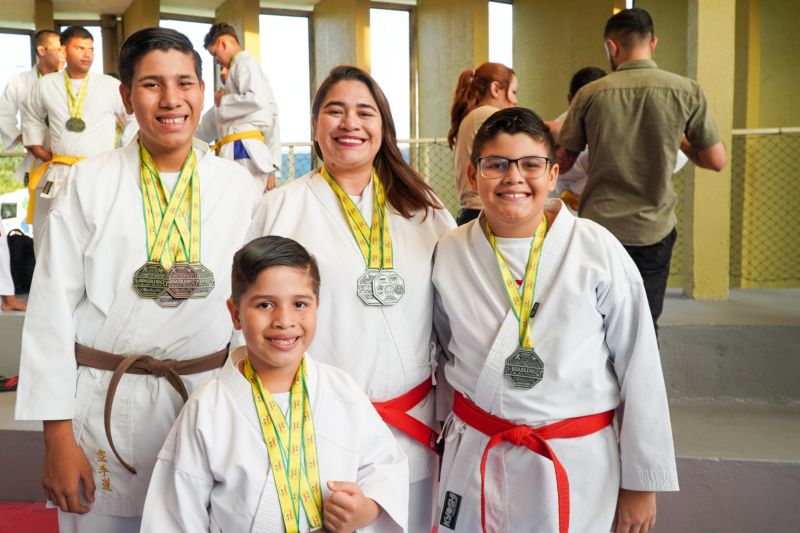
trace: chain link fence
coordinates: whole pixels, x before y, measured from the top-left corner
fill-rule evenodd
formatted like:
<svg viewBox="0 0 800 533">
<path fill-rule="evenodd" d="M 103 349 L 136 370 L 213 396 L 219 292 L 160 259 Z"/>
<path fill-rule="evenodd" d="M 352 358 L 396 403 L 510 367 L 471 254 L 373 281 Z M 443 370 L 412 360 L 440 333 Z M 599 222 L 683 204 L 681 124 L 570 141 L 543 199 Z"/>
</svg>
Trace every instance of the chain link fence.
<svg viewBox="0 0 800 533">
<path fill-rule="evenodd" d="M 731 246 L 730 279 L 731 286 L 752 287 L 775 287 L 800 286 L 800 233 L 797 228 L 800 221 L 800 165 L 800 128 L 782 128 L 765 130 L 734 130 L 731 163 L 732 178 L 731 199 Z"/>
</svg>

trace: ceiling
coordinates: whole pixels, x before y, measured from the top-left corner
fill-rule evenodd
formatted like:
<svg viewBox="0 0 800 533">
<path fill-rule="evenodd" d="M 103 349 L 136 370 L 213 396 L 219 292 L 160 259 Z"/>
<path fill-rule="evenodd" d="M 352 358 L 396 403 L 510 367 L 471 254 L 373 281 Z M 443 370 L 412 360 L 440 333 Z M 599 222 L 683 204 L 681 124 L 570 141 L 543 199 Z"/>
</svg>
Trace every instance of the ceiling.
<svg viewBox="0 0 800 533">
<path fill-rule="evenodd" d="M 54 12 L 54 18 L 62 20 L 69 19 L 97 19 L 99 14 L 112 14 L 121 15 L 134 0 L 53 0 Z M 33 0 L 0 0 L 0 27 L 29 29 L 33 29 L 34 5 Z M 161 12 L 203 16 L 213 16 L 215 9 L 225 0 L 160 0 Z M 261 0 L 260 4 L 262 8 L 297 9 L 309 10 L 320 0 Z M 399 3 L 408 3 L 406 0 Z"/>
</svg>

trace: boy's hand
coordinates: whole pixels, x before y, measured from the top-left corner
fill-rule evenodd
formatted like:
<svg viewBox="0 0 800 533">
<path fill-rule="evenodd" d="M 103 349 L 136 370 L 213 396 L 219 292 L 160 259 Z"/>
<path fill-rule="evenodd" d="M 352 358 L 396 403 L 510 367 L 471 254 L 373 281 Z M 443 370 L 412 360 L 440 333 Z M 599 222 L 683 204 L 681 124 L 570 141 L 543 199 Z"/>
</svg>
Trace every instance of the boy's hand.
<svg viewBox="0 0 800 533">
<path fill-rule="evenodd" d="M 95 485 L 93 479 L 93 470 L 83 452 L 74 440 L 71 420 L 44 421 L 45 453 L 43 470 L 41 479 L 47 498 L 55 504 L 64 512 L 83 514 L 89 512 L 90 508 L 81 504 L 80 481 L 83 485 L 85 499 L 90 502 L 94 501 Z"/>
<path fill-rule="evenodd" d="M 615 533 L 645 533 L 655 526 L 656 520 L 656 496 L 655 492 L 648 492 L 627 490 L 621 488 L 619 493 L 616 517 L 615 517 L 613 529 Z"/>
<path fill-rule="evenodd" d="M 215 106 L 219 107 L 219 106 L 221 102 L 221 98 L 225 95 L 225 91 L 222 89 L 218 89 L 215 93 L 214 100 L 215 102 Z"/>
<path fill-rule="evenodd" d="M 330 481 L 326 484 L 332 492 L 323 503 L 323 521 L 325 530 L 330 533 L 350 533 L 357 529 L 367 526 L 376 520 L 381 512 L 381 508 L 374 500 L 367 498 L 355 483 L 340 481 Z"/>
<path fill-rule="evenodd" d="M 266 182 L 264 192 L 268 192 L 276 187 L 276 177 L 274 173 L 273 174 L 269 174 L 269 175 Z"/>
</svg>

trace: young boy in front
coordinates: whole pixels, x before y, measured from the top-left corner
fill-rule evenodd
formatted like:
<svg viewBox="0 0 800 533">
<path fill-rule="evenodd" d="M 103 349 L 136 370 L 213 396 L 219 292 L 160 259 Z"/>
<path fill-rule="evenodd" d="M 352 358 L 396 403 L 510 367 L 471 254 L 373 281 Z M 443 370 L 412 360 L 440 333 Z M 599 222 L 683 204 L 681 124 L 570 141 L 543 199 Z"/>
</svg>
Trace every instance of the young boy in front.
<svg viewBox="0 0 800 533">
<path fill-rule="evenodd" d="M 439 531 L 534 531 L 542 533 L 646 532 L 655 524 L 655 491 L 677 490 L 678 486 L 667 401 L 656 339 L 641 277 L 621 244 L 597 223 L 574 217 L 559 199 L 546 200 L 558 177 L 553 138 L 540 117 L 528 109 L 512 108 L 495 113 L 482 125 L 474 140 L 469 178 L 485 206 L 480 218 L 447 234 L 439 243 L 432 277 L 437 291 L 436 326 L 448 359 L 443 372 L 455 395 L 452 421 L 447 425 L 439 500 Z"/>
<path fill-rule="evenodd" d="M 45 454 L 42 481 L 48 500 L 59 507 L 59 532 L 138 532 L 149 478 L 159 450 L 186 396 L 201 382 L 211 378 L 225 362 L 232 331 L 225 308 L 230 285 L 226 273 L 231 256 L 243 242 L 254 208 L 251 179 L 240 166 L 213 156 L 205 144 L 192 142 L 204 101 L 200 59 L 185 36 L 173 30 L 152 27 L 132 34 L 123 44 L 120 55 L 121 99 L 129 113 L 135 113 L 140 128 L 137 138 L 125 147 L 77 162 L 52 207 L 37 262 L 23 333 L 16 417 L 44 421 Z"/>
<path fill-rule="evenodd" d="M 148 490 L 142 532 L 218 531 L 293 532 L 321 531 L 347 533 L 355 530 L 388 533 L 406 530 L 408 507 L 408 467 L 406 457 L 368 399 L 351 378 L 337 368 L 316 362 L 306 355 L 315 336 L 320 281 L 317 263 L 301 245 L 290 239 L 268 235 L 252 241 L 235 254 L 232 271 L 232 297 L 227 303 L 235 328 L 242 331 L 246 345 L 234 351 L 219 376 L 198 389 L 188 401 L 164 444 Z"/>
</svg>

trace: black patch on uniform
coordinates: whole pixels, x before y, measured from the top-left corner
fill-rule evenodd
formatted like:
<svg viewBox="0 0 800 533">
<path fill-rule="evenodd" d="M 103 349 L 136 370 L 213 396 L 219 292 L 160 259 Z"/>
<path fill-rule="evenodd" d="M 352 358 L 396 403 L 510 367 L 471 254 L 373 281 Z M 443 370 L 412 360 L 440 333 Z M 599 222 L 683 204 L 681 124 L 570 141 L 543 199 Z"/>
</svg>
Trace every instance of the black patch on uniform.
<svg viewBox="0 0 800 533">
<path fill-rule="evenodd" d="M 440 520 L 440 525 L 444 526 L 450 529 L 455 529 L 457 519 L 460 507 L 462 496 L 459 495 L 453 492 L 447 491 L 445 497 L 444 503 Z"/>
</svg>

